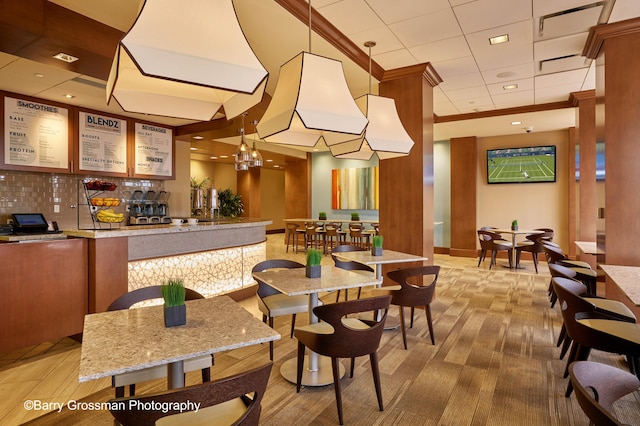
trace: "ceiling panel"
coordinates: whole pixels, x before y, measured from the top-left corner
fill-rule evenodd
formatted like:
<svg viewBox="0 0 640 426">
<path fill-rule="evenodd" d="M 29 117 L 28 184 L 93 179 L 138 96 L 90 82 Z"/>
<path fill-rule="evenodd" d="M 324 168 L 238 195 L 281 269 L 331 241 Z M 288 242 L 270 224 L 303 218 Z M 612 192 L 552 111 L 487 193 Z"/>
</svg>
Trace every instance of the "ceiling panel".
<svg viewBox="0 0 640 426">
<path fill-rule="evenodd" d="M 533 53 L 532 44 L 533 40 L 531 22 L 530 20 L 520 22 L 470 34 L 466 36 L 471 49 L 480 69 L 484 70 L 528 63 L 533 62 Z M 509 36 L 509 42 L 492 45 L 489 42 L 489 38 L 505 34 Z"/>
<path fill-rule="evenodd" d="M 482 71 L 483 78 L 487 84 L 503 82 L 509 80 L 516 79 L 529 78 L 534 76 L 534 62 L 519 65 L 486 70 Z"/>
<path fill-rule="evenodd" d="M 530 90 L 526 90 L 517 92 L 492 95 L 492 97 L 494 104 L 498 109 L 525 106 L 533 104 L 535 99 L 534 92 L 533 88 Z"/>
<path fill-rule="evenodd" d="M 473 56 L 467 56 L 467 57 L 446 61 L 432 63 L 435 69 L 444 81 L 445 80 L 454 76 L 474 73 L 479 71 L 477 65 Z"/>
<path fill-rule="evenodd" d="M 451 38 L 437 41 L 430 43 L 419 45 L 408 49 L 411 54 L 420 62 L 432 62 L 432 63 L 445 61 L 453 59 L 471 56 L 471 52 L 464 36 L 459 36 Z"/>
<path fill-rule="evenodd" d="M 534 79 L 532 78 L 527 79 L 515 80 L 509 80 L 504 82 L 491 84 L 487 85 L 489 92 L 492 96 L 497 95 L 502 95 L 510 93 L 518 92 L 526 90 L 534 90 Z M 508 85 L 517 85 L 517 87 L 512 89 L 505 89 L 504 87 Z"/>
<path fill-rule="evenodd" d="M 448 91 L 472 87 L 477 87 L 484 86 L 484 81 L 481 74 L 477 71 L 476 73 L 453 76 L 448 78 L 439 85 L 442 90 Z"/>
<path fill-rule="evenodd" d="M 569 84 L 577 83 L 582 84 L 588 71 L 588 68 L 574 70 L 548 75 L 535 76 L 535 84 L 537 89 L 547 88 Z"/>
<path fill-rule="evenodd" d="M 616 0 L 608 22 L 617 22 L 623 20 L 629 19 L 631 17 L 636 17 L 640 16 L 640 1 L 636 0 Z"/>
<path fill-rule="evenodd" d="M 384 22 L 380 18 L 367 4 L 364 0 L 344 0 L 316 9 L 343 33 L 347 35 L 357 33 L 379 27 L 384 26 Z"/>
<path fill-rule="evenodd" d="M 409 19 L 418 16 L 423 15 L 450 8 L 448 0 L 432 0 L 426 1 L 404 0 L 396 0 L 392 1 L 386 0 L 367 0 L 368 4 L 375 12 L 386 24 L 390 24 Z"/>
<path fill-rule="evenodd" d="M 576 34 L 560 38 L 535 42 L 534 45 L 534 60 L 539 61 L 552 58 L 556 58 L 576 54 L 581 54 L 588 36 L 588 32 Z"/>
<path fill-rule="evenodd" d="M 525 20 L 530 20 L 532 16 L 531 0 L 477 0 L 453 8 L 462 29 L 467 34 L 490 29 Z"/>
<path fill-rule="evenodd" d="M 451 9 L 446 9 L 426 15 L 422 15 L 417 17 L 389 25 L 390 29 L 394 32 L 401 42 L 408 48 L 461 35 L 462 33 L 459 27 L 456 19 Z"/>
</svg>

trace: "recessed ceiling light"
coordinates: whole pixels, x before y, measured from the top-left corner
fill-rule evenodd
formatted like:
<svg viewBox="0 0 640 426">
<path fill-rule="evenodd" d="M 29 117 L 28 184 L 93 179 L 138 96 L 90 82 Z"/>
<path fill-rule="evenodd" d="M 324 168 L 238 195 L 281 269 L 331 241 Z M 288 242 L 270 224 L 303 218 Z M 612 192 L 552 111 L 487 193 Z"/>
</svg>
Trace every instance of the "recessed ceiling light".
<svg viewBox="0 0 640 426">
<path fill-rule="evenodd" d="M 279 168 L 280 166 L 276 164 L 277 165 L 272 166 L 275 168 Z"/>
<path fill-rule="evenodd" d="M 504 72 L 499 73 L 495 76 L 498 78 L 506 78 L 511 77 L 516 75 L 516 73 L 512 71 L 506 71 Z"/>
<path fill-rule="evenodd" d="M 498 36 L 489 38 L 490 45 L 493 45 L 507 42 L 509 41 L 509 37 L 508 34 Z"/>
<path fill-rule="evenodd" d="M 222 158 L 227 158 L 230 156 L 224 155 L 222 155 L 218 157 Z"/>
<path fill-rule="evenodd" d="M 519 125 L 523 123 L 520 121 L 512 121 L 511 124 L 514 125 Z"/>
<path fill-rule="evenodd" d="M 70 63 L 77 61 L 79 58 L 73 56 L 65 53 L 60 52 L 52 57 L 55 58 L 65 62 Z"/>
<path fill-rule="evenodd" d="M 193 136 L 192 138 L 197 140 L 201 140 L 205 138 L 202 136 Z"/>
<path fill-rule="evenodd" d="M 516 84 L 509 84 L 504 86 L 503 85 L 503 90 L 512 90 L 517 88 L 519 86 Z"/>
<path fill-rule="evenodd" d="M 191 146 L 190 150 L 194 151 L 198 149 L 194 147 L 192 147 Z"/>
<path fill-rule="evenodd" d="M 212 156 L 211 155 L 210 159 L 214 160 L 219 158 L 216 156 Z"/>
<path fill-rule="evenodd" d="M 44 74 L 40 73 L 34 73 L 33 75 L 35 76 L 33 77 L 42 78 L 44 77 Z"/>
<path fill-rule="evenodd" d="M 65 96 L 64 94 L 65 98 L 70 99 L 76 98 L 74 97 L 76 96 L 69 94 L 65 94 Z"/>
<path fill-rule="evenodd" d="M 266 162 L 272 162 L 275 160 L 269 159 L 267 159 Z"/>
</svg>

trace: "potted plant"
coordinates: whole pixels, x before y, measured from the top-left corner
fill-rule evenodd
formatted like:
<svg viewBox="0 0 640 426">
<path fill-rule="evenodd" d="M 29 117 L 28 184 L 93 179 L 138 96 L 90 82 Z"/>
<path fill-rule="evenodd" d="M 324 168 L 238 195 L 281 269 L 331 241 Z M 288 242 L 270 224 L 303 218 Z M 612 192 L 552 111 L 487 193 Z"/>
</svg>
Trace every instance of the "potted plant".
<svg viewBox="0 0 640 426">
<path fill-rule="evenodd" d="M 244 211 L 244 206 L 241 195 L 233 193 L 230 189 L 227 189 L 223 191 L 218 191 L 218 204 L 219 214 L 224 217 L 234 217 L 241 216 Z"/>
<path fill-rule="evenodd" d="M 357 212 L 352 212 L 351 215 L 351 220 L 354 221 L 358 221 L 360 220 L 359 213 Z"/>
<path fill-rule="evenodd" d="M 382 243 L 383 245 L 383 236 L 379 235 L 375 235 L 372 237 L 372 241 L 371 254 L 374 256 L 382 256 L 383 252 Z"/>
<path fill-rule="evenodd" d="M 518 230 L 518 222 L 517 220 L 513 220 L 511 226 L 511 230 L 516 231 Z"/>
<path fill-rule="evenodd" d="M 327 220 L 327 216 L 326 212 L 319 212 L 319 214 L 318 219 L 321 220 Z"/>
<path fill-rule="evenodd" d="M 317 278 L 321 276 L 321 268 L 322 252 L 317 249 L 309 249 L 306 253 L 306 268 L 305 273 L 306 277 L 311 278 Z"/>
<path fill-rule="evenodd" d="M 160 286 L 164 301 L 164 317 L 165 327 L 172 327 L 186 324 L 186 309 L 185 300 L 186 290 L 182 280 L 178 279 L 171 279 L 166 283 Z"/>
</svg>

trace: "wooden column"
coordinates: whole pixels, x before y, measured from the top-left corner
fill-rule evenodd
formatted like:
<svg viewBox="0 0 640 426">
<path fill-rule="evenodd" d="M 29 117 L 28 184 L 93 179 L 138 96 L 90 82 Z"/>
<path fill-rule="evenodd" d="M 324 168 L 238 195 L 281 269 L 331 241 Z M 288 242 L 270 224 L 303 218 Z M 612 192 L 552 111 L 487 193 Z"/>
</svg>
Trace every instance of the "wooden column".
<svg viewBox="0 0 640 426">
<path fill-rule="evenodd" d="M 598 97 L 604 96 L 604 108 L 597 108 L 597 122 L 604 118 L 605 166 L 606 173 L 605 188 L 605 214 L 606 260 L 608 264 L 640 266 L 640 251 L 637 247 L 640 236 L 640 221 L 637 216 L 640 211 L 640 197 L 636 197 L 640 173 L 638 162 L 640 155 L 640 145 L 638 138 L 640 131 L 640 80 L 632 77 L 640 67 L 640 18 L 594 27 L 591 30 L 583 54 L 598 61 L 604 68 L 604 88 L 596 86 Z"/>
<path fill-rule="evenodd" d="M 454 256 L 477 257 L 477 247 L 477 183 L 478 174 L 477 169 L 478 160 L 477 155 L 477 137 L 472 137 L 452 138 L 450 142 L 451 174 L 451 242 L 450 255 Z"/>
<path fill-rule="evenodd" d="M 285 171 L 285 218 L 306 218 L 311 216 L 311 167 L 310 154 L 308 154 L 306 160 L 287 160 Z"/>
<path fill-rule="evenodd" d="M 380 208 L 379 213 L 380 231 L 384 238 L 384 248 L 429 257 L 429 263 L 433 263 L 433 241 L 434 237 L 433 210 L 433 87 L 441 81 L 429 63 L 420 65 L 387 71 L 379 86 L 379 95 L 394 98 L 399 116 L 405 128 L 415 144 L 409 156 L 380 161 Z M 399 265 L 393 265 L 394 270 Z"/>
<path fill-rule="evenodd" d="M 261 217 L 260 174 L 261 167 L 251 167 L 246 171 L 239 171 L 237 174 L 237 182 L 238 194 L 242 196 L 242 200 L 244 205 L 244 212 L 243 216 L 257 218 Z"/>
</svg>

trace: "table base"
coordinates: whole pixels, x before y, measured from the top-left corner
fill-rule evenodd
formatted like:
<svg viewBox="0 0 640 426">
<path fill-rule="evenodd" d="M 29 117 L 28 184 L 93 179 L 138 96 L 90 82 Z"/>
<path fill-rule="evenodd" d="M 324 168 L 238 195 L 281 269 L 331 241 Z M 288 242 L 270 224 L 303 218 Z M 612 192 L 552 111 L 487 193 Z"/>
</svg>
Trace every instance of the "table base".
<svg viewBox="0 0 640 426">
<path fill-rule="evenodd" d="M 503 264 L 502 266 L 503 268 L 512 269 L 526 270 L 528 268 L 525 266 L 518 266 L 512 267 L 507 264 Z"/>
<path fill-rule="evenodd" d="M 302 385 L 307 386 L 325 386 L 333 383 L 333 377 L 331 359 L 327 357 L 321 356 L 318 357 L 318 369 L 315 371 L 310 371 L 308 366 L 309 364 L 309 357 L 305 356 L 303 367 Z M 297 358 L 292 358 L 292 359 L 285 361 L 281 367 L 280 372 L 285 379 L 295 384 L 297 380 Z M 339 375 L 341 379 L 344 376 L 345 372 L 344 366 L 339 361 Z"/>
</svg>

